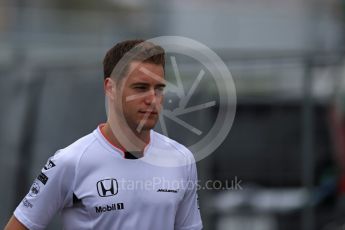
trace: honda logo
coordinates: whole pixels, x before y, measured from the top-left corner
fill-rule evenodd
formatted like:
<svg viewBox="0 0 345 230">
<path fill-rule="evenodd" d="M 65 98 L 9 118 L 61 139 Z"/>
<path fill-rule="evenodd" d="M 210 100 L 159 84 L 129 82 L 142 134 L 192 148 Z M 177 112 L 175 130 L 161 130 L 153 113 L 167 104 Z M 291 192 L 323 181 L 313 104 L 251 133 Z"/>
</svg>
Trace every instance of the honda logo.
<svg viewBox="0 0 345 230">
<path fill-rule="evenodd" d="M 106 197 L 116 195 L 118 192 L 118 184 L 116 180 L 111 178 L 112 179 L 107 179 L 101 180 L 97 182 L 97 190 L 100 197 Z"/>
</svg>

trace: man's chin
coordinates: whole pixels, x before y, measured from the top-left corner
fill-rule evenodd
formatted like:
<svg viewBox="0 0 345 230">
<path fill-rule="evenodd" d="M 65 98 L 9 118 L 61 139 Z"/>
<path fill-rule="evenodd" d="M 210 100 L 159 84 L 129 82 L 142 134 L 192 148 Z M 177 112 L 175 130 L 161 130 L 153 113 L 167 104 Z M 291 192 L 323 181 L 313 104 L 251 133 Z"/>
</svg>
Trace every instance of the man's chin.
<svg viewBox="0 0 345 230">
<path fill-rule="evenodd" d="M 155 121 L 151 121 L 150 120 L 146 121 L 144 124 L 138 123 L 138 125 L 136 126 L 136 130 L 137 132 L 148 131 L 154 128 L 157 122 Z"/>
<path fill-rule="evenodd" d="M 140 130 L 140 128 L 138 125 L 137 132 L 148 131 L 154 128 L 156 126 L 152 124 L 147 124 L 149 125 L 144 125 Z"/>
</svg>

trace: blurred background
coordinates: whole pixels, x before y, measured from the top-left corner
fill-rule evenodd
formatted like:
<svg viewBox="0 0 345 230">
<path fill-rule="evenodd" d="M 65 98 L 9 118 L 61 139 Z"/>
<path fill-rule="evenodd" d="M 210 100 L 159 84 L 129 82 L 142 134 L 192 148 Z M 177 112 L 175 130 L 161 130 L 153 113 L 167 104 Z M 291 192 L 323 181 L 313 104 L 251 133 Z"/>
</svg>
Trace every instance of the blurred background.
<svg viewBox="0 0 345 230">
<path fill-rule="evenodd" d="M 159 1 L 155 0 L 1 0 L 0 5 L 0 162 L 1 194 L 0 227 L 5 225 L 17 205 L 28 191 L 30 186 L 49 156 L 89 132 L 106 119 L 104 108 L 102 61 L 106 51 L 119 41 L 135 38 L 151 38 L 164 35 L 184 36 L 199 41 L 212 49 L 220 56 L 232 73 L 237 92 L 237 112 L 232 128 L 222 145 L 210 156 L 197 163 L 201 183 L 211 180 L 230 185 L 227 189 L 200 189 L 199 193 L 204 229 L 209 230 L 247 229 L 254 230 L 316 229 L 325 230 L 345 228 L 345 118 L 344 0 L 186 0 Z M 201 130 L 208 131 L 218 112 L 219 105 L 184 118 Z M 198 104 L 220 96 L 209 81 L 200 86 L 190 104 Z M 186 82 L 193 82 L 201 68 L 195 62 L 187 60 L 180 65 L 181 75 Z M 181 142 L 196 141 L 195 135 L 171 120 L 166 126 L 177 134 Z M 48 229 L 61 229 L 59 217 L 50 224 Z M 235 188 L 230 186 L 233 181 L 240 181 L 241 186 Z M 166 95 L 173 99 L 178 95 Z"/>
</svg>

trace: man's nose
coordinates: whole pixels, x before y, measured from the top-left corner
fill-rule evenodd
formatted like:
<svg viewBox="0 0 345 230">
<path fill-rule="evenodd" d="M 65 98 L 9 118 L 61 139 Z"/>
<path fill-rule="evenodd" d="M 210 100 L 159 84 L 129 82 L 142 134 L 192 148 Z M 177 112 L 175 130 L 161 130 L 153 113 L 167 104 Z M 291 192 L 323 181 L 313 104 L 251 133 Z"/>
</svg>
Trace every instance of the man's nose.
<svg viewBox="0 0 345 230">
<path fill-rule="evenodd" d="M 156 96 L 157 96 L 155 91 L 154 89 L 150 89 L 147 93 L 145 97 L 145 103 L 150 104 L 152 104 L 156 102 Z"/>
</svg>

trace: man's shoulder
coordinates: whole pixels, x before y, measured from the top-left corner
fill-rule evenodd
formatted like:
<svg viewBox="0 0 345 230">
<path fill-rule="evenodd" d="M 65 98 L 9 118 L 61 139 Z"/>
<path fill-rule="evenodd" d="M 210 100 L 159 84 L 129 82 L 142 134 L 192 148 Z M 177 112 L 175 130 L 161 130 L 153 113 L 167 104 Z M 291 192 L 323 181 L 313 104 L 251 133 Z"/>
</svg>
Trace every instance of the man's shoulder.
<svg viewBox="0 0 345 230">
<path fill-rule="evenodd" d="M 180 143 L 164 135 L 157 132 L 153 131 L 153 136 L 154 134 L 156 144 L 160 146 L 161 146 L 161 148 L 174 150 L 184 157 L 193 161 L 194 161 L 194 157 L 192 153 L 187 147 Z"/>
<path fill-rule="evenodd" d="M 76 163 L 80 158 L 95 141 L 96 139 L 95 134 L 91 133 L 80 138 L 64 148 L 61 149 L 56 152 L 53 157 L 55 160 L 62 161 L 68 163 Z"/>
</svg>

